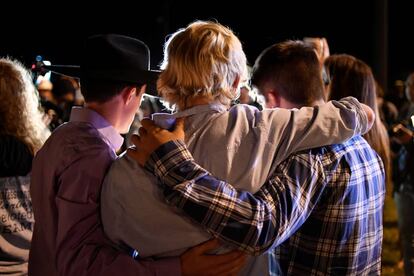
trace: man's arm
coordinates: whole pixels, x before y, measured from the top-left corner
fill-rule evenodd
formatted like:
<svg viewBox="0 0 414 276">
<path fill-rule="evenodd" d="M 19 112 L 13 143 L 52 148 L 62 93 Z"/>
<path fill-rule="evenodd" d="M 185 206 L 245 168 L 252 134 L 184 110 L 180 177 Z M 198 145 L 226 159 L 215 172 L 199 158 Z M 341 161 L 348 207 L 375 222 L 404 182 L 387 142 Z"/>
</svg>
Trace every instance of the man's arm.
<svg viewBox="0 0 414 276">
<path fill-rule="evenodd" d="M 371 109 L 367 106 L 360 103 L 354 97 L 348 97 L 337 101 L 333 101 L 314 107 L 304 107 L 292 110 L 280 108 L 276 109 L 267 109 L 257 113 L 258 119 L 258 124 L 262 123 L 267 130 L 267 136 L 268 142 L 276 147 L 276 154 L 272 164 L 273 166 L 277 165 L 293 153 L 303 150 L 327 145 L 341 143 L 356 135 L 365 134 L 371 127 L 375 117 Z"/>
<path fill-rule="evenodd" d="M 324 177 L 322 165 L 313 159 L 302 155 L 297 155 L 290 158 L 280 165 L 278 173 L 255 194 L 236 190 L 228 183 L 217 179 L 195 163 L 183 142 L 175 140 L 162 145 L 153 153 L 145 166 L 159 178 L 164 187 L 164 194 L 168 202 L 182 210 L 194 220 L 206 228 L 216 236 L 234 245 L 239 249 L 250 254 L 261 254 L 271 247 L 280 244 L 290 236 L 305 220 L 313 209 L 315 202 L 324 190 Z M 150 141 L 154 141 L 154 135 L 144 135 L 139 141 L 133 140 L 137 147 L 141 149 Z M 139 161 L 140 151 L 129 150 L 129 155 Z M 163 133 L 163 129 L 156 132 Z M 152 137 L 148 139 L 144 137 Z"/>
</svg>

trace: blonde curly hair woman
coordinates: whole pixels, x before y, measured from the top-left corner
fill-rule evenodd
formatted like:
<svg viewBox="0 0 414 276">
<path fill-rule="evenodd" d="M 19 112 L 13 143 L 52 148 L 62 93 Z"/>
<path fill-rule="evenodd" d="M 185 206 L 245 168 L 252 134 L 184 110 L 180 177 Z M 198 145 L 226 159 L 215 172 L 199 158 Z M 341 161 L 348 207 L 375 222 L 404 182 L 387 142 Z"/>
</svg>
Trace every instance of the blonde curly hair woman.
<svg viewBox="0 0 414 276">
<path fill-rule="evenodd" d="M 17 275 L 27 274 L 29 250 L 32 237 L 34 219 L 29 191 L 31 165 L 34 154 L 38 151 L 50 134 L 43 119 L 43 114 L 39 108 L 39 98 L 34 86 L 29 72 L 17 61 L 6 58 L 0 58 L 0 208 L 0 215 L 2 219 L 0 223 L 0 274 Z"/>
<path fill-rule="evenodd" d="M 43 120 L 43 113 L 39 108 L 39 96 L 34 86 L 29 72 L 23 66 L 20 62 L 5 58 L 1 58 L 0 63 L 0 135 L 12 135 L 26 144 L 33 153 L 37 152 L 50 134 Z"/>
</svg>

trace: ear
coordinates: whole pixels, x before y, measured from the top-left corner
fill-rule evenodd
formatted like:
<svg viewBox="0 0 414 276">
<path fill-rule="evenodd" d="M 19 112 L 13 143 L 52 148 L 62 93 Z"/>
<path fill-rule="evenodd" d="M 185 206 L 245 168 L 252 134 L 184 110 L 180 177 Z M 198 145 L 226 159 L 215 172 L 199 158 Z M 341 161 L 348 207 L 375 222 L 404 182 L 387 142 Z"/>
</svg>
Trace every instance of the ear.
<svg viewBox="0 0 414 276">
<path fill-rule="evenodd" d="M 142 85 L 138 94 L 137 95 L 138 97 L 142 97 L 146 90 L 147 86 L 145 83 L 144 85 Z"/>
<path fill-rule="evenodd" d="M 271 89 L 273 90 L 269 90 L 264 93 L 266 101 L 266 106 L 267 108 L 271 108 L 280 107 L 280 97 L 276 90 Z"/>
<path fill-rule="evenodd" d="M 330 99 L 330 95 L 331 85 L 330 83 L 324 86 L 324 95 L 325 101 L 329 101 Z"/>
<path fill-rule="evenodd" d="M 240 81 L 240 75 L 237 75 L 232 85 L 233 88 L 236 89 L 238 88 Z"/>
<path fill-rule="evenodd" d="M 137 88 L 132 86 L 127 86 L 129 87 L 125 87 L 121 93 L 123 101 L 126 104 L 124 105 L 128 105 L 136 96 L 137 92 Z"/>
<path fill-rule="evenodd" d="M 276 107 L 276 99 L 273 93 L 268 92 L 265 98 L 266 100 L 266 107 L 268 108 L 272 108 Z"/>
</svg>

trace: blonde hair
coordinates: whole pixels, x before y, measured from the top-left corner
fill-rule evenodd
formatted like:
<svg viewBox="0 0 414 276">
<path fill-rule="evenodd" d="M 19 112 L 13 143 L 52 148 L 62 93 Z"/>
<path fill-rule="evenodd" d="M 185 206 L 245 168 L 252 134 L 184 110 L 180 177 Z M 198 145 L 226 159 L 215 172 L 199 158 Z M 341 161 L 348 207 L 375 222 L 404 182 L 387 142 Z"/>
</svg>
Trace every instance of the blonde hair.
<svg viewBox="0 0 414 276">
<path fill-rule="evenodd" d="M 12 135 L 22 141 L 30 148 L 33 153 L 37 152 L 50 134 L 43 119 L 44 113 L 40 110 L 38 93 L 35 89 L 30 73 L 20 62 L 6 58 L 0 58 L 0 134 Z"/>
<path fill-rule="evenodd" d="M 241 82 L 248 77 L 246 56 L 243 51 L 242 46 L 239 40 L 230 29 L 218 23 L 212 22 L 197 21 L 188 25 L 186 29 L 181 29 L 174 33 L 167 41 L 164 48 L 164 58 L 160 68 L 164 70 L 160 75 L 157 85 L 158 90 L 163 98 L 171 104 L 177 105 L 179 109 L 185 109 L 188 104 L 188 100 L 198 96 L 206 96 L 212 100 L 217 100 L 224 104 L 228 105 L 237 95 L 238 89 L 234 87 L 234 82 L 238 77 Z"/>
</svg>

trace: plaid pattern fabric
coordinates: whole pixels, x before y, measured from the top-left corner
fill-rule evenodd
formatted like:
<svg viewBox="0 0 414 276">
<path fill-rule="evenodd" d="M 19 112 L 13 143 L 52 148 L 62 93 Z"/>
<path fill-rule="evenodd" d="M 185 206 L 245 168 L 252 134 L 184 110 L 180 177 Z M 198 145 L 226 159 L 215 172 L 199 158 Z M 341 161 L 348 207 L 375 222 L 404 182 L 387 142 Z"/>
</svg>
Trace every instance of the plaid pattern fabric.
<svg viewBox="0 0 414 276">
<path fill-rule="evenodd" d="M 194 220 L 203 226 L 214 235 L 251 254 L 260 254 L 270 249 L 279 263 L 282 274 L 295 275 L 371 275 L 380 274 L 380 262 L 382 243 L 382 213 L 385 191 L 383 164 L 380 159 L 363 138 L 357 136 L 346 143 L 304 151 L 291 156 L 278 166 L 275 173 L 259 192 L 253 195 L 247 192 L 235 190 L 231 185 L 215 178 L 195 163 L 184 144 L 179 141 L 172 141 L 162 146 L 154 153 L 145 167 L 157 175 L 164 188 L 164 193 L 168 202 L 181 209 Z"/>
</svg>

